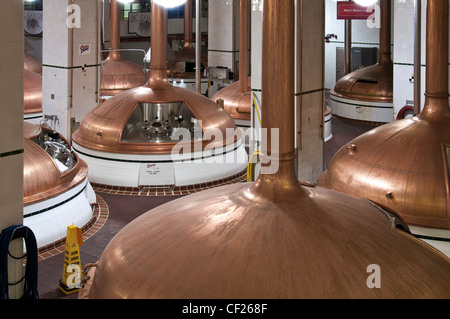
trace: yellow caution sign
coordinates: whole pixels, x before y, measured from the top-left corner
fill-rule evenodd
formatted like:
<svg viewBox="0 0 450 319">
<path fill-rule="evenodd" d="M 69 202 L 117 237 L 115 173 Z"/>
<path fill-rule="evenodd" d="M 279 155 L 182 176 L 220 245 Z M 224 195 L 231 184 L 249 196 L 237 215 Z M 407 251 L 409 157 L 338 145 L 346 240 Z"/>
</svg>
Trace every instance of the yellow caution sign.
<svg viewBox="0 0 450 319">
<path fill-rule="evenodd" d="M 59 282 L 59 288 L 64 294 L 69 295 L 78 292 L 81 286 L 81 267 L 80 252 L 79 245 L 83 245 L 82 230 L 74 225 L 70 225 L 67 229 L 66 245 L 64 263 L 63 278 Z"/>
</svg>

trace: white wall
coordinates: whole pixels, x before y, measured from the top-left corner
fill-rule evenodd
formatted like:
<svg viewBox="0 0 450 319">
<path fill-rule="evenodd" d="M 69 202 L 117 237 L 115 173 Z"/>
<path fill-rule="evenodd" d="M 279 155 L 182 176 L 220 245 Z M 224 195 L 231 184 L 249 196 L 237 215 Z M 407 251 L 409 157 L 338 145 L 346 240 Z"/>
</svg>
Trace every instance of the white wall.
<svg viewBox="0 0 450 319">
<path fill-rule="evenodd" d="M 231 69 L 234 73 L 237 68 L 236 62 L 239 57 L 239 47 L 238 43 L 239 39 L 239 32 L 235 32 L 239 29 L 239 0 L 209 0 L 208 35 L 208 65 L 214 67 L 225 67 Z"/>
<path fill-rule="evenodd" d="M 413 104 L 414 100 L 414 84 L 409 82 L 414 73 L 414 49 L 415 35 L 414 0 L 403 0 L 401 1 L 394 1 L 393 10 L 395 18 L 393 26 L 394 28 L 394 49 L 393 53 L 394 71 L 394 116 L 397 117 L 398 112 L 407 104 Z M 421 56 L 421 106 L 423 106 L 425 99 L 424 95 L 425 91 L 426 67 L 426 0 L 422 0 L 422 32 L 421 39 L 422 45 Z"/>
<path fill-rule="evenodd" d="M 70 140 L 72 131 L 71 118 L 79 123 L 87 113 L 97 106 L 97 86 L 98 80 L 97 75 L 100 70 L 96 65 L 100 62 L 97 58 L 99 38 L 97 40 L 97 1 L 87 0 L 76 0 L 75 4 L 80 5 L 81 28 L 68 28 L 67 21 L 69 14 L 66 8 L 73 2 L 68 0 L 44 0 L 43 37 L 43 111 L 44 115 L 57 117 L 58 122 L 48 121 L 49 125 Z M 80 54 L 78 47 L 83 44 L 90 44 L 90 54 Z"/>
</svg>

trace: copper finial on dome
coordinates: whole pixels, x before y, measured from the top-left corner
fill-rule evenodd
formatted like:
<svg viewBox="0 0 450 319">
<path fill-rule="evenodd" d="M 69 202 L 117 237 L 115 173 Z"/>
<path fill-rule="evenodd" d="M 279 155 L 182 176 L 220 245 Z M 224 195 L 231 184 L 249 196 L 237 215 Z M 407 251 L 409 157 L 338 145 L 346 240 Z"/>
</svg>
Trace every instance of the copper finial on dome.
<svg viewBox="0 0 450 319">
<path fill-rule="evenodd" d="M 450 261 L 431 247 L 395 227 L 394 220 L 388 213 L 364 200 L 351 197 L 326 189 L 302 186 L 295 177 L 294 124 L 294 75 L 293 71 L 294 55 L 291 45 L 294 41 L 294 0 L 265 0 L 263 14 L 263 67 L 262 103 L 264 107 L 262 126 L 269 129 L 279 128 L 280 141 L 278 152 L 269 146 L 262 149 L 265 158 L 273 161 L 264 165 L 266 169 L 275 164 L 280 168 L 273 174 L 262 173 L 256 182 L 222 187 L 206 191 L 165 204 L 142 215 L 123 228 L 111 241 L 90 273 L 91 278 L 81 295 L 90 298 L 220 299 L 329 298 L 450 298 Z M 367 284 L 369 267 L 374 264 L 380 266 L 382 282 L 381 289 L 373 289 Z M 282 66 L 273 62 L 283 60 Z M 277 137 L 268 135 L 269 141 Z"/>
</svg>

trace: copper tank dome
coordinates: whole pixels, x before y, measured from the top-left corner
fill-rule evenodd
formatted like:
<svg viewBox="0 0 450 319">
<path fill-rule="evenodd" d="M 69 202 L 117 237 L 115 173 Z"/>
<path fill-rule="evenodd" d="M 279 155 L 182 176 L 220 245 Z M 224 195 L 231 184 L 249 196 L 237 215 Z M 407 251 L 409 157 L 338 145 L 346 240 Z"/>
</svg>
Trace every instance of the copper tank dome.
<svg viewBox="0 0 450 319">
<path fill-rule="evenodd" d="M 42 77 L 40 74 L 24 69 L 24 113 L 27 114 L 33 113 L 42 112 Z"/>
<path fill-rule="evenodd" d="M 111 0 L 110 5 L 110 42 L 110 51 L 107 58 L 102 62 L 101 81 L 101 92 L 103 96 L 113 96 L 128 89 L 137 87 L 145 84 L 145 78 L 144 67 L 129 61 L 123 59 L 120 53 L 120 7 L 116 0 Z"/>
<path fill-rule="evenodd" d="M 240 0 L 240 19 L 241 23 L 240 30 L 240 59 L 239 68 L 240 80 L 233 83 L 224 88 L 215 94 L 212 98 L 213 101 L 224 100 L 224 109 L 236 120 L 251 121 L 251 115 L 252 100 L 251 95 L 251 77 L 248 76 L 249 63 L 248 62 L 248 43 L 249 23 L 248 25 L 249 17 L 249 0 Z"/>
<path fill-rule="evenodd" d="M 24 69 L 31 71 L 38 74 L 42 75 L 42 63 L 40 60 L 25 52 L 24 55 Z"/>
<path fill-rule="evenodd" d="M 383 103 L 393 103 L 393 64 L 391 58 L 391 0 L 381 0 L 380 5 L 380 26 L 380 45 L 379 60 L 377 64 L 359 69 L 346 75 L 339 80 L 330 94 L 335 96 L 352 100 L 365 101 Z"/>
<path fill-rule="evenodd" d="M 279 128 L 280 138 L 279 153 L 263 148 L 263 160 L 268 158 L 280 165 L 276 174 L 261 174 L 256 182 L 225 186 L 173 201 L 142 215 L 122 229 L 107 246 L 96 266 L 90 270 L 91 279 L 80 293 L 83 297 L 96 298 L 218 299 L 328 298 L 450 298 L 450 261 L 436 250 L 397 228 L 389 214 L 366 200 L 353 198 L 327 189 L 302 186 L 295 177 L 294 164 L 294 80 L 293 73 L 294 53 L 291 45 L 294 41 L 294 0 L 265 0 L 263 14 L 263 69 L 262 104 L 266 106 L 263 115 L 263 128 Z M 370 289 L 367 284 L 369 265 L 377 264 L 381 270 L 382 285 L 380 289 Z M 274 62 L 281 60 L 285 62 L 282 66 Z"/>
<path fill-rule="evenodd" d="M 63 150 L 63 145 L 69 145 L 66 139 L 59 134 L 41 126 L 25 122 L 24 124 L 24 205 L 29 205 L 54 197 L 63 193 L 77 185 L 87 178 L 88 169 L 86 163 L 80 159 L 76 154 L 70 152 L 69 147 Z M 68 169 L 63 171 L 55 164 L 55 159 L 61 161 Z"/>
<path fill-rule="evenodd" d="M 444 229 L 450 229 L 449 174 L 450 164 L 450 116 L 448 96 L 448 1 L 429 1 L 427 16 L 427 63 L 426 96 L 424 110 L 417 116 L 387 124 L 370 131 L 351 141 L 334 156 L 327 171 L 319 178 L 319 185 L 358 197 L 366 198 L 397 213 L 410 225 Z"/>
</svg>

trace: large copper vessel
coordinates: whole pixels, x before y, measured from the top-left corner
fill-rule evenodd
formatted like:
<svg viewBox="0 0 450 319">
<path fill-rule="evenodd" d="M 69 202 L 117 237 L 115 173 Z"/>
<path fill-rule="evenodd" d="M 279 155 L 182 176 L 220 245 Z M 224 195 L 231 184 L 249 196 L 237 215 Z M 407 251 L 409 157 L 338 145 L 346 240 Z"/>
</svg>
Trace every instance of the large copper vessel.
<svg viewBox="0 0 450 319">
<path fill-rule="evenodd" d="M 352 100 L 385 103 L 393 103 L 393 64 L 391 58 L 391 0 L 380 0 L 380 46 L 379 59 L 377 64 L 371 66 L 367 66 L 350 73 L 341 78 L 336 84 L 333 90 L 329 94 L 339 97 Z"/>
<path fill-rule="evenodd" d="M 450 143 L 450 116 L 448 96 L 448 1 L 428 1 L 427 43 L 426 98 L 424 108 L 420 115 L 384 125 L 361 136 L 348 143 L 334 156 L 327 171 L 320 177 L 319 185 L 359 197 L 367 198 L 396 212 L 409 224 L 450 230 L 450 206 L 449 179 L 450 157 L 449 149 Z"/>
<path fill-rule="evenodd" d="M 167 38 L 167 11 L 155 4 L 152 8 L 152 34 L 159 35 L 151 37 L 152 56 L 150 66 L 149 79 L 146 85 L 126 91 L 108 100 L 87 115 L 83 120 L 79 129 L 73 135 L 73 141 L 77 144 L 92 150 L 114 153 L 148 155 L 171 154 L 175 144 L 179 144 L 180 140 L 174 139 L 173 135 L 177 129 L 187 129 L 193 134 L 192 139 L 184 141 L 180 144 L 188 144 L 190 149 L 191 143 L 196 143 L 213 148 L 233 144 L 240 136 L 227 134 L 227 128 L 231 129 L 235 128 L 234 120 L 220 106 L 203 96 L 187 89 L 172 86 L 168 81 L 167 72 L 166 44 Z M 202 135 L 210 129 L 218 129 L 223 135 L 224 139 L 217 139 L 209 138 Z"/>
<path fill-rule="evenodd" d="M 145 78 L 144 67 L 129 61 L 123 59 L 120 53 L 120 6 L 117 0 L 110 0 L 110 51 L 107 58 L 102 62 L 101 81 L 101 94 L 104 96 L 113 96 L 126 90 L 140 86 L 145 84 Z"/>
<path fill-rule="evenodd" d="M 75 153 L 71 152 L 69 144 L 63 136 L 44 127 L 24 122 L 24 206 L 29 205 L 55 197 L 71 189 L 86 180 L 88 171 L 86 163 L 80 159 Z M 67 170 L 63 171 L 54 163 L 56 159 L 66 166 Z"/>
<path fill-rule="evenodd" d="M 303 186 L 295 177 L 294 124 L 294 53 L 291 45 L 294 41 L 294 0 L 265 0 L 263 12 L 263 70 L 262 103 L 264 107 L 263 128 L 279 128 L 280 142 L 278 153 L 270 147 L 262 148 L 263 160 L 271 159 L 280 168 L 273 174 L 268 174 L 271 165 L 266 164 L 257 182 L 223 187 L 170 202 L 142 215 L 122 229 L 110 242 L 95 267 L 89 271 L 91 279 L 80 293 L 83 298 L 142 298 L 181 299 L 220 298 L 243 299 L 300 298 L 450 298 L 450 261 L 431 247 L 396 227 L 392 216 L 366 200 L 353 198 L 327 189 Z M 370 267 L 375 265 L 381 270 L 381 288 L 369 288 Z"/>
<path fill-rule="evenodd" d="M 240 30 L 240 61 L 239 68 L 240 80 L 229 85 L 215 94 L 212 98 L 213 101 L 222 100 L 224 101 L 224 109 L 231 114 L 234 119 L 246 121 L 251 121 L 251 79 L 248 75 L 249 71 L 249 65 L 248 50 L 249 46 L 248 42 L 249 26 L 249 0 L 240 0 L 240 19 L 241 23 Z"/>
</svg>

